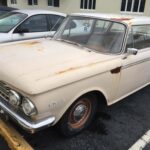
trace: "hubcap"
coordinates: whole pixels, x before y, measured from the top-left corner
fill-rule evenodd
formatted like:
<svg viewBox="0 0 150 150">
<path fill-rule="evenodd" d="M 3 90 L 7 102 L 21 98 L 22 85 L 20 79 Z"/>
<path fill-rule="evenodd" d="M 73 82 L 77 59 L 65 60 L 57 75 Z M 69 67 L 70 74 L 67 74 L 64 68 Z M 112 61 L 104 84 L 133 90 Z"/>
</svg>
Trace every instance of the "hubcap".
<svg viewBox="0 0 150 150">
<path fill-rule="evenodd" d="M 71 110 L 69 118 L 69 123 L 72 128 L 76 129 L 80 128 L 85 124 L 89 117 L 91 113 L 91 103 L 89 99 L 83 99 L 79 101 L 75 104 L 75 105 Z"/>
<path fill-rule="evenodd" d="M 78 121 L 85 115 L 87 108 L 88 107 L 82 104 L 80 105 L 78 105 L 75 109 L 73 113 L 74 117 L 75 120 Z"/>
</svg>

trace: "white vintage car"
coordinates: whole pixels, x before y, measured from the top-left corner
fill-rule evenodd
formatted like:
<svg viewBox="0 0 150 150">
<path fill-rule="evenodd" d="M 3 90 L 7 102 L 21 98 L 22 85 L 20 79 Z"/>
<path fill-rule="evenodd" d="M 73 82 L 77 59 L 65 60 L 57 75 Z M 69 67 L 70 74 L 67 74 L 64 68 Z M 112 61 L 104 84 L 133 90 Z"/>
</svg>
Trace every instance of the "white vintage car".
<svg viewBox="0 0 150 150">
<path fill-rule="evenodd" d="M 52 39 L 44 39 L 30 40 L 22 42 L 17 42 L 6 44 L 2 44 L 0 47 L 0 111 L 3 116 L 6 115 L 26 130 L 33 133 L 43 128 L 59 124 L 60 130 L 64 135 L 69 136 L 75 135 L 87 127 L 91 122 L 97 110 L 103 109 L 102 104 L 104 103 L 109 106 L 116 102 L 150 84 L 150 18 L 146 17 L 141 17 L 127 16 L 108 14 L 82 14 L 73 14 L 67 17 L 59 30 Z"/>
</svg>

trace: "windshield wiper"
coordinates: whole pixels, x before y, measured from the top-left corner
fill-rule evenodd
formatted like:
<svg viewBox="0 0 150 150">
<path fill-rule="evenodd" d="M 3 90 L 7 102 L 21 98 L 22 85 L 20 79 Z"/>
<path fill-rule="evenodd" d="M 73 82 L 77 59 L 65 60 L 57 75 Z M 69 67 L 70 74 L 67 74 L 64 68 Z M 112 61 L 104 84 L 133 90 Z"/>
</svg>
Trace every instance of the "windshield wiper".
<svg viewBox="0 0 150 150">
<path fill-rule="evenodd" d="M 55 39 L 58 41 L 64 42 L 78 46 L 82 48 L 84 47 L 84 46 L 78 43 L 71 41 L 63 39 Z"/>
</svg>

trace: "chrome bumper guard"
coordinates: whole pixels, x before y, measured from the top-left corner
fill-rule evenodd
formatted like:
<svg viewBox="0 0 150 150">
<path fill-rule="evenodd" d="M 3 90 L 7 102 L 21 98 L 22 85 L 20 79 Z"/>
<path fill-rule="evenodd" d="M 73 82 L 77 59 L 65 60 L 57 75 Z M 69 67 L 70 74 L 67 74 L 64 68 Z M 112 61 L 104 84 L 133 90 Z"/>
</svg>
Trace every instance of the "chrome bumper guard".
<svg viewBox="0 0 150 150">
<path fill-rule="evenodd" d="M 22 117 L 17 114 L 17 113 L 12 110 L 9 109 L 6 105 L 1 102 L 1 101 L 0 99 L 0 110 L 3 110 L 7 115 L 8 113 L 8 117 L 9 117 L 19 124 L 21 127 L 30 132 L 33 133 L 36 131 L 41 129 L 42 128 L 51 126 L 54 122 L 55 121 L 55 117 L 50 117 L 45 119 L 38 122 L 34 122 L 28 121 Z M 1 100 L 3 98 L 0 97 Z"/>
</svg>

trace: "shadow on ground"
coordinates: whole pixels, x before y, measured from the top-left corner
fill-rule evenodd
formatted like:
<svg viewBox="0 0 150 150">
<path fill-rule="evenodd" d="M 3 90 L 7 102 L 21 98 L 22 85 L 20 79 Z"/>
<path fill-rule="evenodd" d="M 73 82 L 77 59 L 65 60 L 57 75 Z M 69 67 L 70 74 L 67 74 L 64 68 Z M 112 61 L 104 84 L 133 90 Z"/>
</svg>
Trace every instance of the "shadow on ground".
<svg viewBox="0 0 150 150">
<path fill-rule="evenodd" d="M 0 136 L 0 150 L 10 150 L 10 149 L 7 144 L 5 140 L 4 140 L 2 136 Z"/>
</svg>

